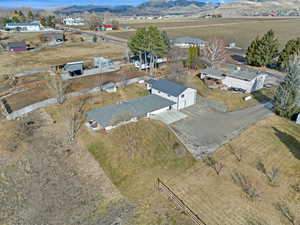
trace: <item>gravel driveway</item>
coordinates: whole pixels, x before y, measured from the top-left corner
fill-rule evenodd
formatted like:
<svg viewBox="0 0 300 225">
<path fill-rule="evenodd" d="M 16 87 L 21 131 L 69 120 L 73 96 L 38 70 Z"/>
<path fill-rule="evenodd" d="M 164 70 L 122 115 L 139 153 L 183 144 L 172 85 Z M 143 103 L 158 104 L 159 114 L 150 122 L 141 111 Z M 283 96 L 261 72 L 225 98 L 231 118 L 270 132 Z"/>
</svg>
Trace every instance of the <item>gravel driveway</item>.
<svg viewBox="0 0 300 225">
<path fill-rule="evenodd" d="M 270 109 L 270 103 L 268 104 L 260 105 L 242 110 L 238 111 L 225 113 L 214 111 L 206 106 L 198 104 L 180 111 L 189 116 L 186 118 L 170 125 L 170 126 L 192 154 L 196 157 L 201 157 L 202 154 L 206 152 L 212 152 L 222 145 L 226 143 L 236 136 L 240 135 L 240 133 L 256 122 L 263 119 L 268 116 L 274 114 Z"/>
</svg>

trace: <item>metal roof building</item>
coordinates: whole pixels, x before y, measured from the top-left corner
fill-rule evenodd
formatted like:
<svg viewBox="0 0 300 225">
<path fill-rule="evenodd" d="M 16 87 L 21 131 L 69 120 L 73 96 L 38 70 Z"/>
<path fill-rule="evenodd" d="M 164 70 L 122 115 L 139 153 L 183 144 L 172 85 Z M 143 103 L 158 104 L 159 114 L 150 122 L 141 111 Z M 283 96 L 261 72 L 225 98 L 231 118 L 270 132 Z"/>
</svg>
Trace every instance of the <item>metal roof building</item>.
<svg viewBox="0 0 300 225">
<path fill-rule="evenodd" d="M 97 122 L 101 127 L 105 128 L 111 127 L 110 129 L 117 125 L 117 124 L 125 121 L 129 121 L 133 118 L 145 116 L 148 116 L 148 114 L 164 109 L 167 109 L 175 103 L 175 102 L 169 100 L 164 98 L 157 95 L 150 95 L 131 100 L 121 102 L 121 103 L 101 108 L 87 112 L 88 117 Z"/>
<path fill-rule="evenodd" d="M 171 95 L 175 97 L 177 97 L 188 88 L 188 87 L 169 81 L 165 79 L 155 80 L 151 79 L 153 80 L 149 80 L 149 84 L 151 85 L 151 88 L 158 90 L 167 94 Z"/>
</svg>

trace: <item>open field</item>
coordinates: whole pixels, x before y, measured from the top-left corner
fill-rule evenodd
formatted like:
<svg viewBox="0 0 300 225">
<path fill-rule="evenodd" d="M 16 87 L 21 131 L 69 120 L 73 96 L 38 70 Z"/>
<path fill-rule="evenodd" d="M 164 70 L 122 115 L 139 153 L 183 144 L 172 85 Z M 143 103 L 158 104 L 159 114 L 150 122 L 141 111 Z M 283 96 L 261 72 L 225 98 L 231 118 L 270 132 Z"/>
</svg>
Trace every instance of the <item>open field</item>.
<svg viewBox="0 0 300 225">
<path fill-rule="evenodd" d="M 218 24 L 205 24 L 193 25 L 189 28 L 187 22 L 185 27 L 178 27 L 176 23 L 171 23 L 170 27 L 166 24 L 164 24 L 162 30 L 166 30 L 171 37 L 176 37 L 187 36 L 208 40 L 212 38 L 224 39 L 227 43 L 232 42 L 236 42 L 238 46 L 243 48 L 247 48 L 250 43 L 257 35 L 261 35 L 265 33 L 268 29 L 273 29 L 278 37 L 282 46 L 282 48 L 286 41 L 292 38 L 300 36 L 300 32 L 298 29 L 294 29 L 300 25 L 300 20 L 292 18 L 293 19 L 268 19 L 256 20 L 251 18 L 249 19 L 237 19 L 241 22 L 228 23 L 227 19 L 220 19 Z M 127 31 L 123 32 L 108 33 L 110 35 L 121 38 L 128 39 L 135 31 Z"/>
<path fill-rule="evenodd" d="M 124 53 L 123 49 L 119 46 L 114 45 L 106 42 L 99 42 L 95 44 L 89 43 L 80 43 L 73 45 L 68 45 L 61 47 L 56 47 L 45 49 L 38 51 L 32 51 L 16 53 L 5 52 L 0 55 L 0 63 L 1 74 L 21 72 L 23 71 L 39 69 L 47 69 L 54 65 L 63 64 L 68 62 L 77 61 L 84 61 L 91 60 L 95 57 L 102 56 L 108 58 L 114 59 L 122 57 Z"/>
<path fill-rule="evenodd" d="M 289 224 L 290 222 L 280 212 L 276 207 L 278 203 L 287 205 L 292 215 L 299 221 L 300 203 L 300 192 L 293 188 L 296 184 L 300 184 L 300 127 L 290 121 L 274 116 L 260 122 L 236 138 L 229 144 L 220 148 L 212 157 L 218 162 L 220 162 L 225 166 L 218 176 L 213 169 L 203 162 L 199 162 L 193 167 L 182 174 L 165 181 L 178 196 L 184 201 L 208 224 L 229 224 L 233 225 L 237 224 L 241 225 L 250 224 Z M 259 196 L 251 200 L 246 193 L 242 191 L 240 184 L 237 179 L 239 173 L 239 177 L 245 177 L 246 182 L 254 187 L 255 191 Z M 277 181 L 272 184 L 267 176 L 257 169 L 259 162 L 263 164 L 269 174 L 272 168 L 279 168 L 280 174 Z M 238 161 L 236 157 L 231 153 L 232 150 L 242 154 L 242 160 Z M 261 223 L 252 223 L 257 220 Z"/>
</svg>

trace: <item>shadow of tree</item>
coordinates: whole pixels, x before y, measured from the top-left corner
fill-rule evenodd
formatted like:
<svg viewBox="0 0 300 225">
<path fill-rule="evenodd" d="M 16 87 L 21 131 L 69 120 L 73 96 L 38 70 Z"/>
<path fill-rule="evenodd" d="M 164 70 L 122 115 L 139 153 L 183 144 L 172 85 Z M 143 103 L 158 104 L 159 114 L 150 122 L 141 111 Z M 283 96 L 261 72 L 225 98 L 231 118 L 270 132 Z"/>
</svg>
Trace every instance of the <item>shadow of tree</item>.
<svg viewBox="0 0 300 225">
<path fill-rule="evenodd" d="M 242 55 L 238 55 L 234 54 L 236 55 L 231 55 L 231 58 L 236 61 L 241 63 L 245 63 L 246 61 L 245 57 L 241 56 Z"/>
<path fill-rule="evenodd" d="M 299 142 L 296 138 L 285 132 L 283 132 L 279 130 L 278 129 L 273 127 L 274 132 L 275 130 L 275 135 L 279 138 L 281 142 L 285 144 L 290 151 L 296 158 L 300 160 L 300 140 Z"/>
<path fill-rule="evenodd" d="M 260 90 L 258 91 L 252 93 L 252 94 L 255 99 L 259 102 L 261 103 L 265 103 L 273 100 L 272 98 L 263 93 L 264 92 Z"/>
</svg>

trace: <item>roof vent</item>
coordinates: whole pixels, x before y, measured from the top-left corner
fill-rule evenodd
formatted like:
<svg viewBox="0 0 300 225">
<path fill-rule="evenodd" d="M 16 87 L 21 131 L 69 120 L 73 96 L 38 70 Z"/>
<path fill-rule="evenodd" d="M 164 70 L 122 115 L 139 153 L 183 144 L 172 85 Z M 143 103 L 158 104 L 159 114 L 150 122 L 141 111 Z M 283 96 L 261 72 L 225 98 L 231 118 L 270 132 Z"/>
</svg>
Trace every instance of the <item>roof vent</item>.
<svg viewBox="0 0 300 225">
<path fill-rule="evenodd" d="M 241 67 L 237 66 L 236 69 L 238 71 L 242 70 L 241 69 Z"/>
</svg>

